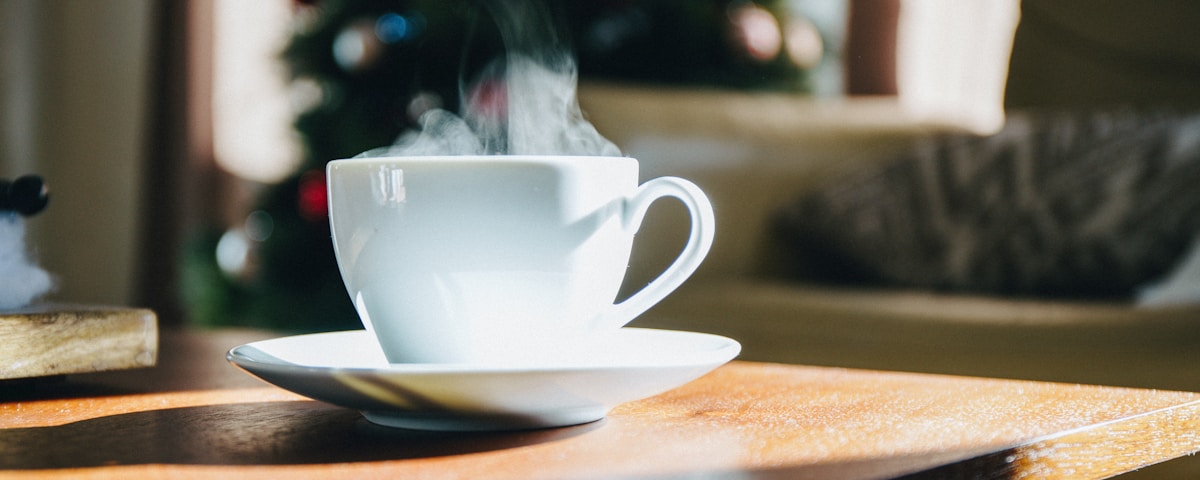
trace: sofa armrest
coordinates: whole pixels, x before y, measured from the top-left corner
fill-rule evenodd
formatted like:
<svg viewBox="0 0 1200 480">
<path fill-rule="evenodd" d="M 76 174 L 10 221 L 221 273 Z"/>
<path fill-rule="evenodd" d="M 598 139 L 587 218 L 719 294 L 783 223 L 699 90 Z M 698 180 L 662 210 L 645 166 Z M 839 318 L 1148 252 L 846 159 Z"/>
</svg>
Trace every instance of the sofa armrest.
<svg viewBox="0 0 1200 480">
<path fill-rule="evenodd" d="M 727 279 L 688 284 L 637 321 L 638 326 L 704 331 L 728 336 L 742 342 L 744 359 L 849 367 L 897 370 L 1200 391 L 1200 307 L 1141 308 L 1128 304 L 1025 300 L 901 290 L 844 288 L 740 279 Z"/>
</svg>

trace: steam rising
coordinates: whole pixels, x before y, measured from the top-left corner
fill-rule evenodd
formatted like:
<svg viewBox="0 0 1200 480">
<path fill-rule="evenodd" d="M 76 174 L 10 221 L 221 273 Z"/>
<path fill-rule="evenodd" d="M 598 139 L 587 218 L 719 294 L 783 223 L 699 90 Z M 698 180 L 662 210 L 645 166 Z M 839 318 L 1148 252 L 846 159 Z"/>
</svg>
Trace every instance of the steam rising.
<svg viewBox="0 0 1200 480">
<path fill-rule="evenodd" d="M 403 133 L 394 145 L 364 152 L 357 157 L 445 155 L 535 155 L 544 154 L 620 156 L 619 149 L 600 134 L 584 117 L 576 99 L 578 75 L 575 61 L 558 37 L 549 13 L 534 0 L 491 0 L 486 3 L 500 31 L 507 53 L 505 57 L 494 62 L 471 84 L 461 88 L 462 116 L 440 109 L 429 110 L 420 117 L 421 130 Z"/>
</svg>

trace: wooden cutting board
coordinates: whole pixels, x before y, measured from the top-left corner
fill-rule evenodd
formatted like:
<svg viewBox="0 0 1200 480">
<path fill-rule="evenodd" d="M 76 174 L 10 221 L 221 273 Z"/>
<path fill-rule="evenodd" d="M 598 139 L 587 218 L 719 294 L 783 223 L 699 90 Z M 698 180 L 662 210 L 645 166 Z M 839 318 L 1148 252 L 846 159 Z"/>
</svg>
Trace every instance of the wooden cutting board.
<svg viewBox="0 0 1200 480">
<path fill-rule="evenodd" d="M 158 350 L 158 331 L 156 314 L 148 309 L 100 306 L 47 304 L 10 311 L 0 311 L 0 381 L 155 366 Z"/>
</svg>

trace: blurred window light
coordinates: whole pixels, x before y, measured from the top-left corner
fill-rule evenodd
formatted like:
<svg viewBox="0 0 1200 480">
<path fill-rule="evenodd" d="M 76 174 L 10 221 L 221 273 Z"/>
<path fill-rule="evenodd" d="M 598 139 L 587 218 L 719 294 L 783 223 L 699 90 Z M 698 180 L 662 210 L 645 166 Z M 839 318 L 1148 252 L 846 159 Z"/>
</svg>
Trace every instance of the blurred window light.
<svg viewBox="0 0 1200 480">
<path fill-rule="evenodd" d="M 899 100 L 905 109 L 918 117 L 962 126 L 981 133 L 989 133 L 999 129 L 1004 123 L 1003 98 L 1014 34 L 1020 14 L 1019 0 L 902 0 L 898 27 L 897 50 L 897 86 Z"/>
<path fill-rule="evenodd" d="M 298 136 L 292 128 L 294 110 L 280 54 L 291 32 L 293 23 L 292 0 L 214 0 L 213 89 L 213 148 L 217 163 L 232 174 L 245 179 L 266 183 L 279 181 L 298 167 L 302 153 Z"/>
</svg>

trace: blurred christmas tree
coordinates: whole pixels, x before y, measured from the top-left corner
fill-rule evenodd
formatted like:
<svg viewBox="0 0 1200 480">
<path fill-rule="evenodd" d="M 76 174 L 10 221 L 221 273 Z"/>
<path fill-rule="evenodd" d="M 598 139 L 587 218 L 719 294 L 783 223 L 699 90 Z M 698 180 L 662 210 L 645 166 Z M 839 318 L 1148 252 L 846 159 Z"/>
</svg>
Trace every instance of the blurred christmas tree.
<svg viewBox="0 0 1200 480">
<path fill-rule="evenodd" d="M 420 114 L 434 107 L 457 111 L 460 87 L 504 51 L 495 25 L 491 24 L 485 2 L 509 0 L 312 0 L 295 2 L 296 29 L 282 57 L 294 82 L 318 94 L 309 108 L 298 115 L 293 126 L 302 138 L 305 152 L 302 166 L 287 179 L 266 189 L 243 226 L 202 235 L 191 244 L 184 269 L 184 297 L 193 321 L 205 325 L 242 325 L 294 331 L 319 331 L 360 327 L 336 268 L 327 222 L 323 170 L 326 162 L 392 143 L 401 132 L 414 126 Z M 823 56 L 819 32 L 805 19 L 788 18 L 782 0 L 706 0 L 556 0 L 548 4 L 566 38 L 573 41 L 581 78 L 681 86 L 806 91 L 806 71 Z M 221 262 L 223 253 L 236 261 Z"/>
</svg>

